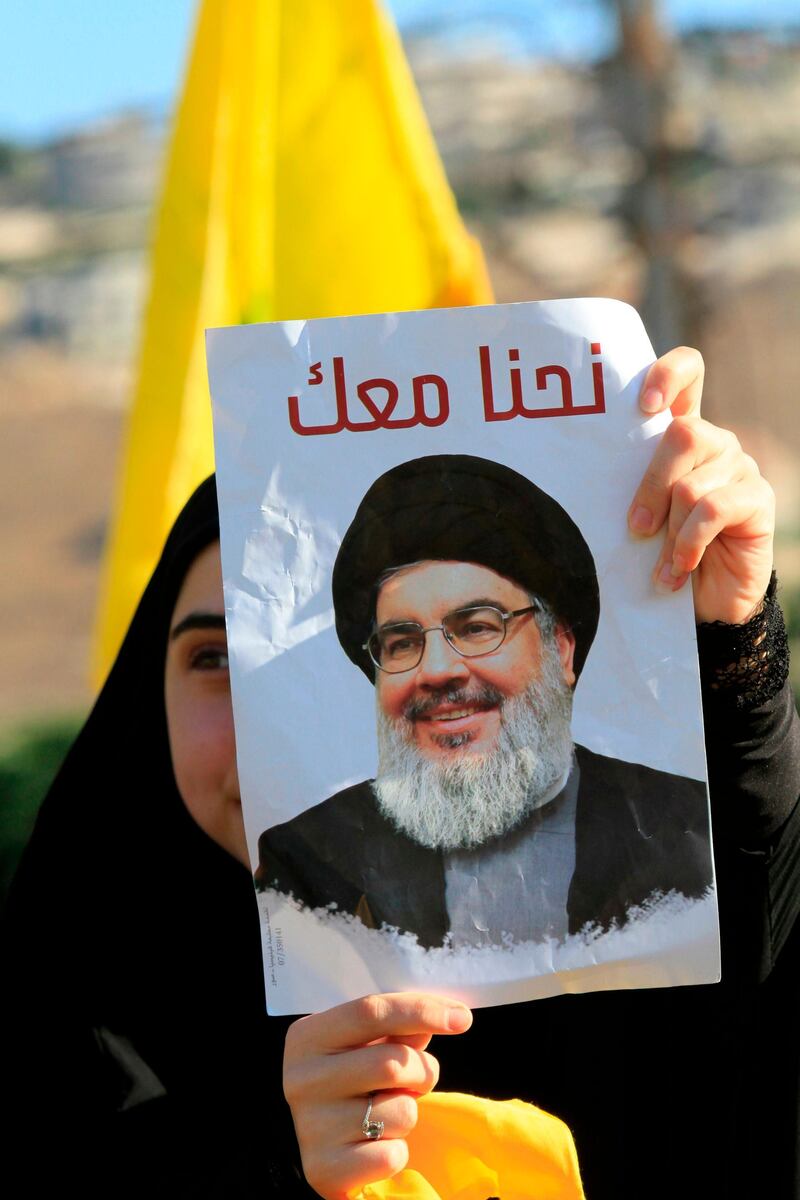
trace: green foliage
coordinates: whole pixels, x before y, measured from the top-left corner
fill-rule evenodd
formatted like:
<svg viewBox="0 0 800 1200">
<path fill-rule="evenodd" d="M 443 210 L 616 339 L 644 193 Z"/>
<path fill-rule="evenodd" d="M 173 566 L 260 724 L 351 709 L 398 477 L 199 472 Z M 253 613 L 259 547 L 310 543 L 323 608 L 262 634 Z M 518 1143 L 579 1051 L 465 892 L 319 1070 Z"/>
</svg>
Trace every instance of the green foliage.
<svg viewBox="0 0 800 1200">
<path fill-rule="evenodd" d="M 800 640 L 800 587 L 782 586 L 779 590 L 780 603 L 784 614 L 787 630 L 790 641 Z"/>
<path fill-rule="evenodd" d="M 11 173 L 13 170 L 19 157 L 19 151 L 14 143 L 0 139 L 0 175 Z"/>
<path fill-rule="evenodd" d="M 2 806 L 2 820 L 0 824 L 0 908 L 3 903 L 20 855 L 30 835 L 39 806 L 68 749 L 82 724 L 83 717 L 61 717 L 26 726 L 3 738 L 0 744 L 0 802 Z"/>
</svg>

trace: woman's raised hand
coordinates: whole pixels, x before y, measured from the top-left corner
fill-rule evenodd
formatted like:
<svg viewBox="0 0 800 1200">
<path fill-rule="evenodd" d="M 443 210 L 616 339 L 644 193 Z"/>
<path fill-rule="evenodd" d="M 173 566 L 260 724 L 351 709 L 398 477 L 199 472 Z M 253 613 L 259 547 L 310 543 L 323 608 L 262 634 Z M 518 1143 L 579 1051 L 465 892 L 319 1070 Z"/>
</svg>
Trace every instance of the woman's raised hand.
<svg viewBox="0 0 800 1200">
<path fill-rule="evenodd" d="M 723 621 L 736 624 L 748 620 L 764 596 L 772 571 L 775 510 L 774 494 L 752 458 L 743 451 L 735 435 L 699 418 L 704 371 L 702 356 L 695 350 L 681 347 L 668 353 L 650 367 L 641 389 L 640 408 L 649 415 L 670 408 L 674 419 L 664 434 L 633 499 L 627 518 L 633 534 L 649 537 L 664 529 L 665 540 L 654 571 L 655 586 L 668 591 L 679 590 L 692 572 L 695 616 L 698 622 Z"/>
<path fill-rule="evenodd" d="M 438 1079 L 438 1062 L 426 1049 L 433 1034 L 461 1034 L 473 1023 L 471 1011 L 459 1002 L 413 992 L 368 996 L 294 1022 L 287 1034 L 284 1064 L 284 1090 L 293 1115 L 306 1179 L 325 1200 L 340 1200 L 361 1186 L 393 1176 L 405 1167 L 409 1156 L 405 1138 L 417 1121 L 417 1098 L 433 1089 Z M 372 1102 L 369 1122 L 384 1126 L 380 1137 L 370 1139 L 362 1128 L 370 1098 Z"/>
</svg>

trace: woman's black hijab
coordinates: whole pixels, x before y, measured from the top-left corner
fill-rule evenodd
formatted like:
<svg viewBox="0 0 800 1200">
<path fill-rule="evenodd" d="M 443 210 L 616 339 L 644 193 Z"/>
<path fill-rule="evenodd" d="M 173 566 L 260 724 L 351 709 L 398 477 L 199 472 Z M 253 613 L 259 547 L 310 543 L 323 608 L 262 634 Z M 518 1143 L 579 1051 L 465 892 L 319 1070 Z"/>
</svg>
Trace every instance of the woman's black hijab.
<svg viewBox="0 0 800 1200">
<path fill-rule="evenodd" d="M 255 1093 L 280 1097 L 280 1062 L 285 1024 L 265 1018 L 257 911 L 249 873 L 194 825 L 178 794 L 171 765 L 164 705 L 164 665 L 171 618 L 186 573 L 197 555 L 220 535 L 214 477 L 200 485 L 176 521 L 107 680 L 86 723 L 47 794 L 9 896 L 3 929 L 6 1014 L 4 1024 L 6 1093 L 25 1123 L 70 1127 L 77 1136 L 152 1124 L 149 1114 L 171 1112 L 164 1136 L 175 1150 L 175 1113 L 194 1112 L 229 1120 L 239 1107 L 250 1112 Z"/>
</svg>

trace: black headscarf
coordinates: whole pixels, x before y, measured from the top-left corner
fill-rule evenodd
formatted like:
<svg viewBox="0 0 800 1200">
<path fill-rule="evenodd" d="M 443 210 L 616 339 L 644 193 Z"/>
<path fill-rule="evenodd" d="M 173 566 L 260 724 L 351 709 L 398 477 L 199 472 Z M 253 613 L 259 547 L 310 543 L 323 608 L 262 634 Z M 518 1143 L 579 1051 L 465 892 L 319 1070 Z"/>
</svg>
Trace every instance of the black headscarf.
<svg viewBox="0 0 800 1200">
<path fill-rule="evenodd" d="M 171 616 L 187 570 L 200 552 L 220 536 L 214 477 L 201 484 L 176 521 L 104 688 L 45 799 L 10 893 L 3 924 L 5 1092 L 19 1118 L 19 1136 L 31 1135 L 41 1150 L 58 1137 L 81 1183 L 118 1196 L 121 1189 L 162 1184 L 173 1195 L 184 1194 L 175 1178 L 212 1180 L 217 1172 L 239 1172 L 246 1129 L 268 1107 L 276 1139 L 275 1158 L 286 1157 L 287 1120 L 279 1082 L 285 1022 L 266 1018 L 257 911 L 250 874 L 196 826 L 177 792 L 169 750 L 164 702 L 164 666 Z M 268 1195 L 272 1157 L 258 1165 Z M 60 1159 L 51 1172 L 63 1184 L 67 1160 Z M 37 1169 L 47 1175 L 49 1151 L 38 1156 Z"/>
</svg>

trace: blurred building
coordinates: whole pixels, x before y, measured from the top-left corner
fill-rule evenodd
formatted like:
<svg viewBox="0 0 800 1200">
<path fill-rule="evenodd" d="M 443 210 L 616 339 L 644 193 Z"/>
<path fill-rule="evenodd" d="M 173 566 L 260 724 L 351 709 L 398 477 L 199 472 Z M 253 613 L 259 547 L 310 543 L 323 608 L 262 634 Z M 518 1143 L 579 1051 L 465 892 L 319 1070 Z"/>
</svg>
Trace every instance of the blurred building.
<svg viewBox="0 0 800 1200">
<path fill-rule="evenodd" d="M 146 278 L 146 261 L 142 250 L 116 251 L 76 260 L 64 266 L 35 271 L 19 279 L 15 311 L 11 329 L 15 338 L 53 343 L 71 356 L 104 358 L 119 361 L 130 354 L 137 330 Z"/>
<path fill-rule="evenodd" d="M 44 198 L 50 205 L 61 208 L 80 208 L 97 209 L 149 207 L 157 184 L 162 144 L 162 128 L 142 113 L 132 112 L 101 121 L 51 143 L 45 151 L 47 169 Z"/>
<path fill-rule="evenodd" d="M 0 348 L 41 343 L 73 357 L 91 357 L 117 362 L 129 359 L 135 341 L 145 286 L 147 231 L 163 153 L 163 124 L 142 114 L 126 114 L 97 123 L 48 144 L 35 153 L 35 171 L 27 158 L 27 202 L 14 205 L 15 183 L 12 170 L 0 179 Z M 30 177 L 36 182 L 32 196 Z"/>
</svg>

